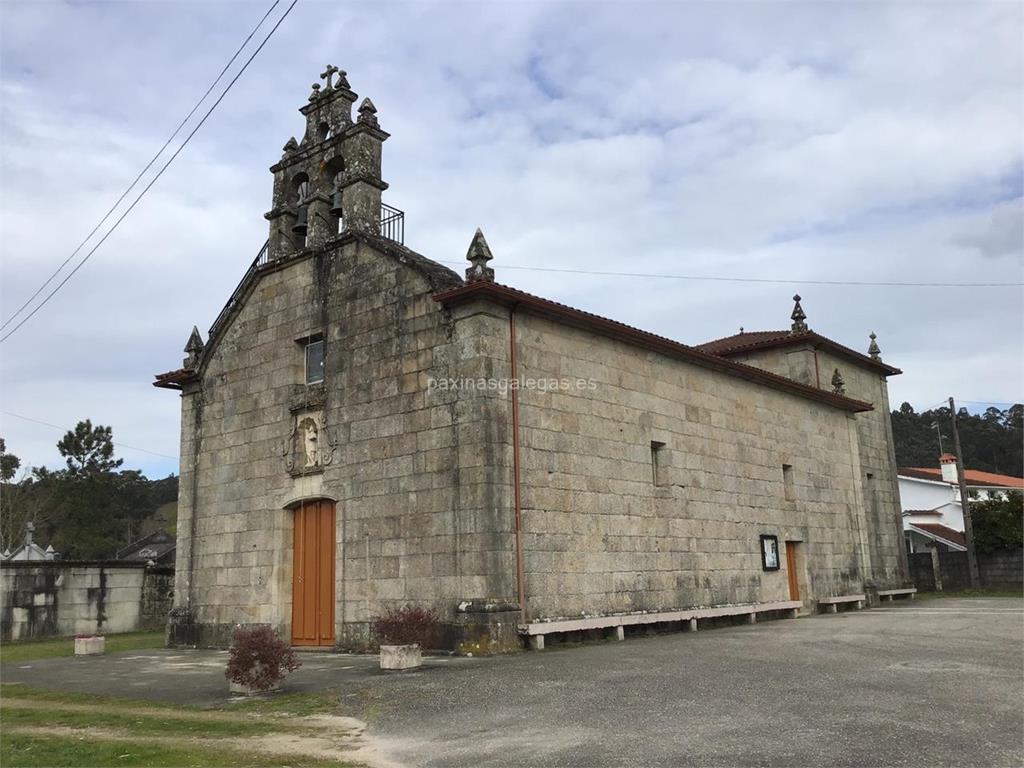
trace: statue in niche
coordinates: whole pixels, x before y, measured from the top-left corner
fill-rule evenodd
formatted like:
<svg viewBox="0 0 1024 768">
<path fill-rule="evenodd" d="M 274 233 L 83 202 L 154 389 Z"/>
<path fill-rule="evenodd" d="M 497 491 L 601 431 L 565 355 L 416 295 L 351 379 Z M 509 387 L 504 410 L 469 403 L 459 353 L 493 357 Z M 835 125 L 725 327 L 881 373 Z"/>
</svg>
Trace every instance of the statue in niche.
<svg viewBox="0 0 1024 768">
<path fill-rule="evenodd" d="M 333 461 L 336 444 L 333 432 L 324 426 L 322 411 L 307 411 L 296 415 L 291 432 L 281 445 L 280 454 L 284 460 L 285 468 L 292 475 L 319 472 Z"/>
<path fill-rule="evenodd" d="M 315 418 L 307 417 L 300 422 L 299 427 L 302 435 L 305 457 L 305 468 L 307 469 L 318 466 L 319 461 L 317 445 L 318 441 L 318 429 Z"/>
</svg>

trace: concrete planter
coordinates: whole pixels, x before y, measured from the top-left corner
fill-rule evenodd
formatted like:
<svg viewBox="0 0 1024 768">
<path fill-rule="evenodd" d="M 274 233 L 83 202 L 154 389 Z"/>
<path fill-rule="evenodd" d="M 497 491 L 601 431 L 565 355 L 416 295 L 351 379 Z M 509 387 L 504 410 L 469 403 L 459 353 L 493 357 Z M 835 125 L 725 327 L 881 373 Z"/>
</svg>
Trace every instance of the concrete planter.
<svg viewBox="0 0 1024 768">
<path fill-rule="evenodd" d="M 76 656 L 81 656 L 102 655 L 105 650 L 105 636 L 92 636 L 90 637 L 76 637 L 75 640 L 74 652 Z"/>
<path fill-rule="evenodd" d="M 403 670 L 417 668 L 422 665 L 422 654 L 419 645 L 380 645 L 380 669 L 385 670 Z"/>
<path fill-rule="evenodd" d="M 281 690 L 279 682 L 267 689 L 260 690 L 241 684 L 229 680 L 229 693 L 249 696 L 254 696 L 276 692 Z"/>
</svg>

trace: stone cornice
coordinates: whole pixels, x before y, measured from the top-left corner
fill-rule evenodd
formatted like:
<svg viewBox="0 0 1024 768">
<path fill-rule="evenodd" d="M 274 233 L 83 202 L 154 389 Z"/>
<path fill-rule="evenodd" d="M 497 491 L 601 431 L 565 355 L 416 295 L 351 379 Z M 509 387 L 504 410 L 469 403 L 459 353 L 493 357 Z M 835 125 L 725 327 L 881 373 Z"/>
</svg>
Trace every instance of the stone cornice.
<svg viewBox="0 0 1024 768">
<path fill-rule="evenodd" d="M 353 104 L 358 98 L 357 94 L 351 90 L 343 87 L 336 87 L 328 91 L 320 91 L 316 99 L 299 108 L 300 113 L 306 116 L 313 112 L 326 107 L 331 103 L 339 98 L 343 98 Z"/>
<path fill-rule="evenodd" d="M 287 154 L 279 161 L 270 167 L 270 171 L 275 173 L 298 163 L 306 161 L 315 156 L 323 153 L 337 145 L 341 145 L 345 140 L 366 132 L 376 138 L 383 141 L 390 137 L 388 133 L 376 127 L 363 123 L 358 122 L 347 126 L 343 131 L 322 141 L 306 146 L 300 146 L 298 150 Z"/>
</svg>

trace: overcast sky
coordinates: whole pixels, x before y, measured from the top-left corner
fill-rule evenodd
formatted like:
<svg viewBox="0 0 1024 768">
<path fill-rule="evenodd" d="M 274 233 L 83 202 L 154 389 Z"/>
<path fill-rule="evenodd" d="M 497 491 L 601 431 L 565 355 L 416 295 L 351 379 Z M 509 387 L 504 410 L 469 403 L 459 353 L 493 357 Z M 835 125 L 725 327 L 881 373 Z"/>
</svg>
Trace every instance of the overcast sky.
<svg viewBox="0 0 1024 768">
<path fill-rule="evenodd" d="M 406 245 L 438 261 L 461 262 L 476 226 L 488 236 L 499 281 L 692 344 L 746 329 L 785 329 L 797 289 L 812 329 L 862 351 L 874 329 L 886 360 L 906 372 L 890 381 L 891 401 L 926 409 L 950 395 L 976 402 L 1020 401 L 1024 384 L 1021 288 L 958 289 L 735 283 L 530 272 L 513 266 L 797 280 L 1022 282 L 1023 81 L 1021 3 L 614 3 L 610 2 L 354 3 L 301 1 L 197 136 L 120 228 L 45 309 L 0 347 L 2 411 L 69 428 L 82 417 L 112 426 L 117 442 L 173 457 L 178 453 L 179 397 L 151 386 L 153 374 L 179 367 L 191 325 L 207 330 L 266 237 L 273 164 L 289 136 L 302 137 L 301 106 L 326 62 L 347 70 L 353 90 L 374 100 L 382 127 L 393 135 L 384 146 L 385 201 L 406 211 Z M 5 320 L 75 247 L 172 131 L 270 5 L 271 3 L 205 2 L 2 3 L 1 313 Z M 54 445 L 63 431 L 3 414 L 0 429 L 9 449 L 29 464 L 60 464 Z M 177 460 L 122 448 L 125 464 L 159 477 L 177 469 Z"/>
</svg>

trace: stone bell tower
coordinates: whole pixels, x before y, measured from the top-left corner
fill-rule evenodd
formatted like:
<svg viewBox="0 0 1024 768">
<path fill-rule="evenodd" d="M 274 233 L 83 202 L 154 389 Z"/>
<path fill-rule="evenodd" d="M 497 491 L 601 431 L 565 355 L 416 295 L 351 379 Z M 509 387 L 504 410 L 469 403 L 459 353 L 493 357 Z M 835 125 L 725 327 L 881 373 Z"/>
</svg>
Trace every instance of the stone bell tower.
<svg viewBox="0 0 1024 768">
<path fill-rule="evenodd" d="M 306 120 L 305 132 L 300 143 L 293 137 L 285 144 L 282 159 L 270 169 L 274 175 L 272 209 L 264 216 L 270 223 L 268 258 L 275 260 L 308 248 L 317 247 L 347 229 L 379 234 L 381 218 L 381 194 L 388 186 L 381 178 L 381 146 L 390 135 L 380 129 L 373 103 L 366 97 L 358 108 L 358 118 L 353 122 L 351 109 L 358 96 L 350 88 L 345 72 L 328 65 L 320 77 L 325 83 L 314 83 L 307 104 L 300 109 Z"/>
</svg>

